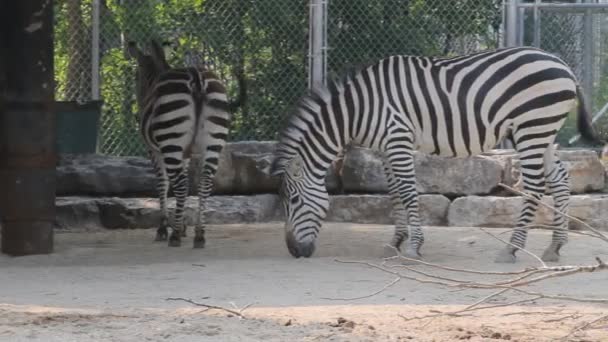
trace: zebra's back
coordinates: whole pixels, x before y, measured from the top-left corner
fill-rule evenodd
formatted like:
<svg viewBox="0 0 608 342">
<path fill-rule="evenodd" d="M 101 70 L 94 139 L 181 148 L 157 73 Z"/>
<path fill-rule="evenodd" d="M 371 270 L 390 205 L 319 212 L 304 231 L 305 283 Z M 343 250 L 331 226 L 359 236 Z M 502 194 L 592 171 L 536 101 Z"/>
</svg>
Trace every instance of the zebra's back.
<svg viewBox="0 0 608 342">
<path fill-rule="evenodd" d="M 384 59 L 362 71 L 360 77 L 353 78 L 349 82 L 359 82 L 359 88 L 367 92 L 358 97 L 361 101 L 360 106 L 351 106 L 361 110 L 359 114 L 365 117 L 362 121 L 380 125 L 389 125 L 390 115 L 402 115 L 415 132 L 417 148 L 423 152 L 445 156 L 471 156 L 491 149 L 514 127 L 525 125 L 539 118 L 544 119 L 535 123 L 541 129 L 554 130 L 563 123 L 564 115 L 572 109 L 576 95 L 576 80 L 571 70 L 557 57 L 535 48 L 520 47 L 501 49 L 452 58 L 440 58 L 405 56 L 394 56 Z M 374 131 L 373 126 L 353 131 L 354 139 L 370 145 L 360 133 L 364 131 Z M 372 116 L 380 116 L 376 121 Z"/>
</svg>

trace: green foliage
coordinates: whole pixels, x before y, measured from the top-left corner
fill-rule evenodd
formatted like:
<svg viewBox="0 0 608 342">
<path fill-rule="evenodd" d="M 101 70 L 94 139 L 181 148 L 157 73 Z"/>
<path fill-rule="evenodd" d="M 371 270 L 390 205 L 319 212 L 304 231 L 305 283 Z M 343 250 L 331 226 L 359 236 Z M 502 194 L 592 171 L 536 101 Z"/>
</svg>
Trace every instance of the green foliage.
<svg viewBox="0 0 608 342">
<path fill-rule="evenodd" d="M 306 93 L 308 61 L 308 0 L 101 0 L 101 94 L 104 101 L 102 123 L 102 152 L 131 155 L 144 153 L 135 118 L 137 110 L 134 98 L 134 63 L 125 54 L 125 41 L 132 40 L 145 47 L 151 38 L 169 42 L 173 48 L 167 59 L 174 66 L 197 65 L 204 64 L 218 73 L 227 84 L 232 100 L 238 95 L 236 75 L 242 73 L 247 81 L 248 99 L 246 105 L 237 111 L 232 125 L 231 140 L 259 140 L 276 139 L 285 118 L 299 97 Z M 460 53 L 496 46 L 493 28 L 500 17 L 496 0 L 331 0 L 329 4 L 328 29 L 329 51 L 328 70 L 339 76 L 347 70 L 392 54 L 444 55 Z M 59 96 L 67 85 L 67 71 L 70 61 L 65 47 L 68 19 L 62 4 L 67 0 L 58 0 L 55 31 L 56 39 L 55 51 L 57 90 Z M 90 0 L 82 0 L 83 16 L 90 15 Z M 89 17 L 82 20 L 90 27 Z"/>
</svg>

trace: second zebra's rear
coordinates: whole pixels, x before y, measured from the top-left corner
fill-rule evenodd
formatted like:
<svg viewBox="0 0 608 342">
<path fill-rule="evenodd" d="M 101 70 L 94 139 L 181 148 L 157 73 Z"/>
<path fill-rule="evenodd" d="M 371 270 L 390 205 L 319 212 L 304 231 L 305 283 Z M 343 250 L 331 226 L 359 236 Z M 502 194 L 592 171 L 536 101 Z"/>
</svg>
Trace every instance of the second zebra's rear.
<svg viewBox="0 0 608 342">
<path fill-rule="evenodd" d="M 225 87 L 219 78 L 211 71 L 199 68 L 171 68 L 166 61 L 161 46 L 152 41 L 152 52 L 149 56 L 130 43 L 130 52 L 137 60 L 137 99 L 140 110 L 140 127 L 143 138 L 152 160 L 158 180 L 158 188 L 162 217 L 156 236 L 157 241 L 169 240 L 169 246 L 181 246 L 181 238 L 186 232 L 184 217 L 185 202 L 188 192 L 188 171 L 190 158 L 198 161 L 200 170 L 197 193 L 199 198 L 198 215 L 195 229 L 194 248 L 202 248 L 205 244 L 205 218 L 206 200 L 210 196 L 221 153 L 226 141 L 232 116 Z M 167 200 L 170 185 L 176 198 L 173 229 L 169 237 L 168 228 L 170 227 Z"/>
</svg>

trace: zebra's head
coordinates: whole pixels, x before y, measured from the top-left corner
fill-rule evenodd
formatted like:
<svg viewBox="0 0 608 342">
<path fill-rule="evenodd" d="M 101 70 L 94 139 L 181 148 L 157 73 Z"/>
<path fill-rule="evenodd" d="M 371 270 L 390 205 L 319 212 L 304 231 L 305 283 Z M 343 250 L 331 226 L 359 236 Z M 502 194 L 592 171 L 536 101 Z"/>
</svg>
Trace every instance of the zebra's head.
<svg viewBox="0 0 608 342">
<path fill-rule="evenodd" d="M 128 51 L 130 56 L 135 59 L 137 63 L 136 76 L 136 95 L 138 104 L 141 109 L 144 104 L 144 100 L 158 75 L 164 71 L 168 70 L 170 67 L 166 60 L 164 51 L 160 44 L 154 40 L 151 41 L 151 55 L 146 54 L 140 50 L 135 42 L 128 42 Z"/>
<path fill-rule="evenodd" d="M 324 177 L 320 177 L 306 164 L 300 155 L 293 156 L 280 156 L 275 159 L 270 168 L 271 175 L 280 178 L 279 191 L 279 196 L 284 208 L 286 218 L 285 225 L 285 238 L 289 252 L 295 257 L 310 257 L 315 250 L 315 242 L 329 206 L 329 196 L 325 186 Z"/>
</svg>

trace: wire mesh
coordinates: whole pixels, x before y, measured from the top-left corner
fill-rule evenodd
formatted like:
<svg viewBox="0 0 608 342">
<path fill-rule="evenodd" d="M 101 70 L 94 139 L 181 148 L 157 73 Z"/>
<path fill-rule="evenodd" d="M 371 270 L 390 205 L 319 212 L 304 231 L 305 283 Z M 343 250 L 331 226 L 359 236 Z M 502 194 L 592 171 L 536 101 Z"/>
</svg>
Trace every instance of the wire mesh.
<svg viewBox="0 0 608 342">
<path fill-rule="evenodd" d="M 330 0 L 329 5 L 329 25 L 328 29 L 329 43 L 328 62 L 331 76 L 337 77 L 347 70 L 352 70 L 385 57 L 398 54 L 433 56 L 446 56 L 462 54 L 497 47 L 502 16 L 502 1 L 488 0 L 465 1 L 461 0 L 381 0 L 377 1 L 355 0 Z"/>
<path fill-rule="evenodd" d="M 99 3 L 100 23 L 100 89 L 103 102 L 100 132 L 100 152 L 114 155 L 143 155 L 144 149 L 138 128 L 134 83 L 135 64 L 126 53 L 126 43 L 132 40 L 145 49 L 152 38 L 169 44 L 168 60 L 172 66 L 205 66 L 217 72 L 227 85 L 231 99 L 235 99 L 238 93 L 237 74 L 243 74 L 247 83 L 248 101 L 235 114 L 230 136 L 230 140 L 275 140 L 285 118 L 299 97 L 306 93 L 308 74 L 309 0 L 95 0 Z M 339 77 L 348 71 L 392 54 L 455 55 L 498 46 L 501 17 L 501 0 L 330 0 L 327 13 L 328 57 L 329 77 Z M 56 62 L 57 100 L 91 100 L 91 27 L 92 0 L 56 0 Z"/>
<path fill-rule="evenodd" d="M 523 45 L 536 45 L 542 49 L 558 56 L 571 67 L 580 83 L 586 88 L 590 88 L 590 108 L 594 114 L 600 111 L 608 102 L 608 30 L 608 3 L 604 2 L 607 6 L 604 10 L 586 10 L 568 6 L 558 9 L 542 9 L 538 11 L 535 21 L 533 9 L 528 9 L 523 12 Z M 571 137 L 577 134 L 576 113 L 571 113 L 564 126 L 558 134 L 557 141 L 563 145 L 568 145 Z M 608 116 L 605 115 L 594 124 L 599 134 L 604 138 L 608 138 Z M 577 146 L 586 146 L 585 142 L 579 141 Z M 535 31 L 539 39 L 536 43 L 534 39 Z"/>
</svg>

